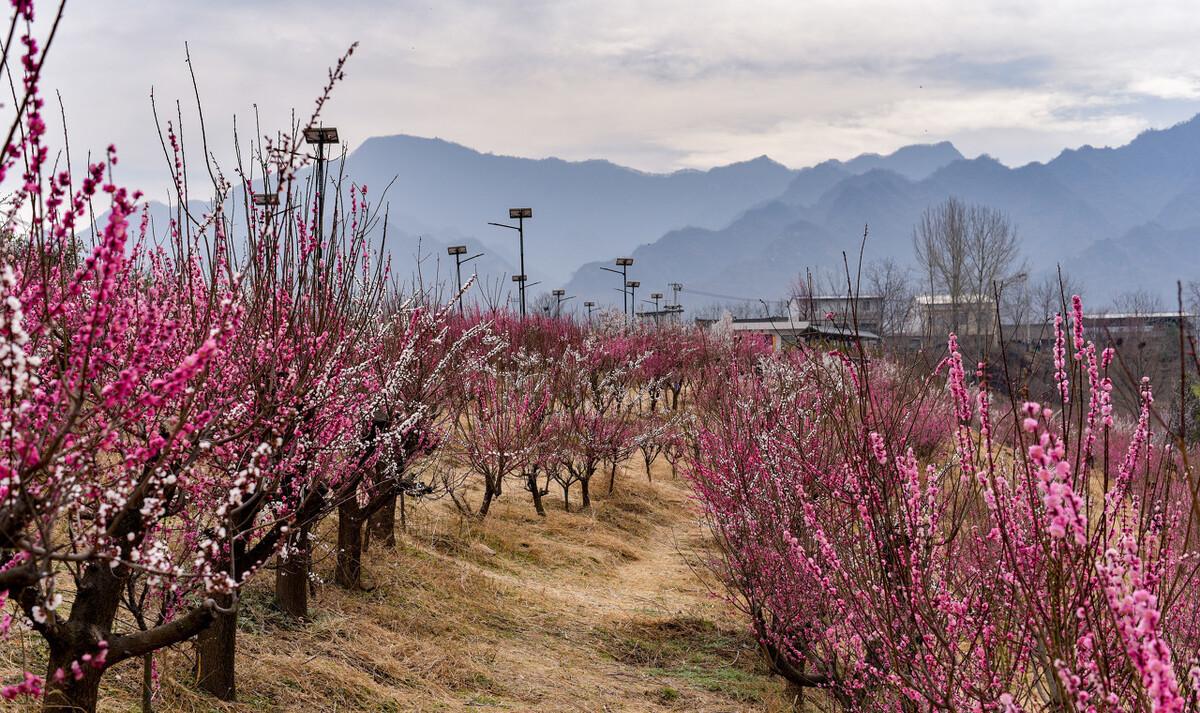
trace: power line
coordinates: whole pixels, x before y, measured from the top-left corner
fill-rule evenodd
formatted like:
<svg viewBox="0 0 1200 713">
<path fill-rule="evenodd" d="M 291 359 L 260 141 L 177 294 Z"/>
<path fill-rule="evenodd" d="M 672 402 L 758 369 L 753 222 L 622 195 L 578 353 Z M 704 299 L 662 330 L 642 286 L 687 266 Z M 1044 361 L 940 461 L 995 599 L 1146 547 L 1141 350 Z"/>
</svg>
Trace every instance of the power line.
<svg viewBox="0 0 1200 713">
<path fill-rule="evenodd" d="M 765 299 L 756 297 L 752 298 L 714 293 L 697 290 L 690 288 L 684 288 L 681 292 L 714 298 L 735 300 L 759 303 Z M 774 299 L 766 301 L 774 301 Z"/>
</svg>

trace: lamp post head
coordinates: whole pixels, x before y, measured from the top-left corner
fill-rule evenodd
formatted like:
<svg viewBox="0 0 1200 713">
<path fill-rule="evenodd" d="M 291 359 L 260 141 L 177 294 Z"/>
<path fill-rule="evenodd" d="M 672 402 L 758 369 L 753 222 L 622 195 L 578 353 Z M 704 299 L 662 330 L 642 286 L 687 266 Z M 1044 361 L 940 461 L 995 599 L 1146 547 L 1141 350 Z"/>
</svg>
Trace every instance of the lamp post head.
<svg viewBox="0 0 1200 713">
<path fill-rule="evenodd" d="M 629 266 L 634 264 L 634 259 L 629 257 L 622 257 L 616 259 L 615 264 L 618 266 Z"/>
<path fill-rule="evenodd" d="M 451 246 L 447 247 L 447 255 L 459 255 L 467 253 L 467 246 L 463 245 L 458 245 L 456 246 Z"/>
<path fill-rule="evenodd" d="M 663 293 L 659 292 L 655 292 L 650 294 L 650 298 L 653 299 L 659 299 L 663 298 Z"/>
<path fill-rule="evenodd" d="M 564 289 L 554 289 L 556 290 L 552 290 L 552 295 L 556 297 L 560 297 L 566 294 Z"/>
<path fill-rule="evenodd" d="M 583 306 L 590 308 L 595 306 L 595 302 L 593 301 L 585 301 Z"/>
<path fill-rule="evenodd" d="M 254 193 L 252 196 L 252 201 L 254 205 L 263 206 L 278 206 L 280 202 L 278 193 Z"/>
<path fill-rule="evenodd" d="M 510 219 L 527 218 L 532 218 L 532 208 L 509 208 L 509 215 Z"/>
<path fill-rule="evenodd" d="M 513 282 L 524 282 L 527 280 L 527 276 L 523 274 L 513 275 L 511 278 Z"/>
<path fill-rule="evenodd" d="M 626 282 L 626 287 L 633 288 L 635 289 L 641 285 L 640 281 L 635 281 L 631 280 Z"/>
<path fill-rule="evenodd" d="M 316 145 L 329 144 L 335 144 L 339 142 L 338 130 L 333 127 L 308 127 L 303 130 L 305 139 L 307 143 Z"/>
</svg>

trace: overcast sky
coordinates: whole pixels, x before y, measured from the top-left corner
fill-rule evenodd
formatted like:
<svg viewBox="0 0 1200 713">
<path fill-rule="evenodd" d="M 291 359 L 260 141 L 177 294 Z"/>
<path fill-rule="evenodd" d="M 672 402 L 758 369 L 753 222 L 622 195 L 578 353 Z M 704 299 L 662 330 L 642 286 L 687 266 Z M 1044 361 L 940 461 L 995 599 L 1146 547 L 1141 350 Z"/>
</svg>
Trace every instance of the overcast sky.
<svg viewBox="0 0 1200 713">
<path fill-rule="evenodd" d="M 285 126 L 290 108 L 307 113 L 326 76 L 327 67 L 354 41 L 361 43 L 325 117 L 353 148 L 369 136 L 403 133 L 446 138 L 484 151 L 534 157 L 603 158 L 648 171 L 703 168 L 766 154 L 792 167 L 920 142 L 951 140 L 968 156 L 986 152 L 1011 165 L 1051 158 L 1065 146 L 1123 144 L 1147 127 L 1166 127 L 1200 112 L 1200 16 L 1193 1 L 1157 0 L 1153 3 L 1060 1 L 884 0 L 677 1 L 613 0 L 383 2 L 208 0 L 71 0 L 47 69 L 47 89 L 62 91 L 74 150 L 116 143 L 122 154 L 122 180 L 165 196 L 166 174 L 150 111 L 150 87 L 171 112 L 175 98 L 185 102 L 185 131 L 194 131 L 194 104 L 184 59 L 184 42 L 189 41 L 208 120 L 210 147 L 227 161 L 232 115 L 248 130 L 257 103 L 264 129 Z"/>
</svg>

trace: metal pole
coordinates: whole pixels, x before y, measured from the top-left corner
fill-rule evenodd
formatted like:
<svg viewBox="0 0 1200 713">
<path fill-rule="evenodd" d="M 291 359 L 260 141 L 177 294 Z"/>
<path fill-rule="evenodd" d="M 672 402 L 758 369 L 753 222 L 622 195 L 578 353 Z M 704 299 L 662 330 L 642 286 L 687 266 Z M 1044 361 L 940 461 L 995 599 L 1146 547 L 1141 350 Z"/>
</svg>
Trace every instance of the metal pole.
<svg viewBox="0 0 1200 713">
<path fill-rule="evenodd" d="M 317 184 L 318 194 L 317 237 L 317 244 L 315 254 L 316 260 L 319 262 L 321 258 L 323 239 L 323 233 L 324 223 L 323 219 L 325 199 L 325 144 L 323 141 L 317 144 Z"/>
<path fill-rule="evenodd" d="M 520 268 L 521 276 L 528 276 L 525 270 L 523 240 L 523 216 L 517 218 L 519 222 L 518 228 L 519 234 Z M 524 318 L 526 314 L 526 305 L 525 280 L 520 281 L 520 309 L 521 317 Z"/>
<path fill-rule="evenodd" d="M 623 297 L 623 313 L 627 322 L 629 321 L 629 317 L 628 294 L 629 290 L 628 285 L 627 266 L 622 264 L 623 287 L 622 285 Z"/>
<path fill-rule="evenodd" d="M 460 318 L 463 314 L 463 298 L 462 291 L 461 268 L 461 255 L 456 253 L 455 255 L 458 292 L 458 310 L 460 314 Z"/>
</svg>

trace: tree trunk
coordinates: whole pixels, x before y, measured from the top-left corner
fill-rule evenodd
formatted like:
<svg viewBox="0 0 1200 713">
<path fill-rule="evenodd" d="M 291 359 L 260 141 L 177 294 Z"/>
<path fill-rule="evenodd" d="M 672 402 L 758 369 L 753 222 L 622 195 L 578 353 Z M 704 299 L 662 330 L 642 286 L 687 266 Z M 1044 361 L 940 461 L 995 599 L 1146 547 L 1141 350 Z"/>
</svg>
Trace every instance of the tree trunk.
<svg viewBox="0 0 1200 713">
<path fill-rule="evenodd" d="M 562 489 L 563 491 L 564 509 L 566 512 L 570 512 L 569 501 L 569 485 L 565 485 Z"/>
<path fill-rule="evenodd" d="M 496 493 L 493 487 L 491 479 L 490 478 L 485 481 L 485 490 L 482 502 L 477 514 L 480 519 L 484 518 L 488 513 L 492 500 Z"/>
<path fill-rule="evenodd" d="M 308 594 L 310 559 L 309 546 L 309 529 L 306 524 L 297 531 L 288 548 L 290 554 L 285 558 L 277 556 L 276 565 L 275 602 L 280 611 L 295 618 L 303 620 L 308 619 Z"/>
<path fill-rule="evenodd" d="M 148 654 L 143 657 L 142 705 L 142 713 L 153 713 L 152 697 L 153 693 L 153 654 Z"/>
<path fill-rule="evenodd" d="M 402 532 L 407 533 L 406 510 L 405 494 L 403 490 L 399 494 L 399 511 L 401 528 Z"/>
<path fill-rule="evenodd" d="M 580 480 L 581 486 L 582 509 L 585 510 L 589 509 L 591 505 L 590 496 L 590 478 Z"/>
<path fill-rule="evenodd" d="M 652 478 L 651 467 L 653 459 L 653 455 L 644 457 L 645 467 L 648 482 L 653 482 Z"/>
<path fill-rule="evenodd" d="M 236 634 L 237 628 L 237 612 L 227 613 L 219 611 L 214 613 L 212 624 L 200 633 L 197 638 L 196 659 L 196 680 L 199 688 L 223 701 L 236 701 L 235 668 Z M 217 598 L 218 604 L 223 608 L 232 607 L 232 596 L 223 595 Z"/>
<path fill-rule="evenodd" d="M 356 514 L 357 507 L 352 504 L 343 504 L 339 509 L 338 541 L 335 580 L 338 585 L 348 589 L 358 589 L 360 584 L 362 546 L 364 521 Z"/>
<path fill-rule="evenodd" d="M 615 482 L 617 471 L 617 464 L 614 462 L 612 465 L 610 473 L 610 480 L 608 486 L 608 495 L 613 495 L 615 487 Z"/>
<path fill-rule="evenodd" d="M 526 474 L 527 480 L 527 486 L 531 493 L 536 513 L 542 517 L 546 517 L 546 512 L 543 506 L 540 488 L 538 482 L 536 472 L 532 471 Z"/>
<path fill-rule="evenodd" d="M 96 710 L 100 682 L 104 668 L 96 668 L 81 659 L 86 654 L 96 655 L 100 640 L 108 640 L 119 604 L 120 589 L 128 573 L 124 567 L 111 568 L 105 563 L 92 562 L 85 567 L 68 621 L 63 624 L 55 637 L 47 637 L 49 652 L 43 707 L 43 711 L 82 711 L 91 713 Z M 77 681 L 72 670 L 72 663 L 79 664 L 82 675 Z M 60 670 L 65 674 L 61 681 L 56 681 L 55 673 Z"/>
<path fill-rule="evenodd" d="M 368 533 L 364 543 L 373 541 L 384 547 L 394 548 L 396 544 L 395 529 L 395 523 L 397 504 L 397 495 L 393 494 L 387 497 L 380 508 L 369 519 L 367 527 Z"/>
<path fill-rule="evenodd" d="M 47 669 L 48 673 L 42 707 L 42 711 L 95 713 L 97 707 L 99 686 L 103 671 L 80 661 L 86 650 L 71 648 L 60 648 L 52 646 Z M 79 662 L 83 676 L 76 681 L 71 668 L 72 662 Z M 62 682 L 54 682 L 54 673 L 61 669 L 67 674 Z"/>
</svg>

